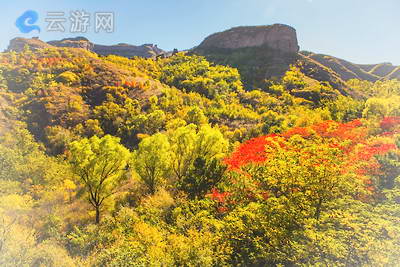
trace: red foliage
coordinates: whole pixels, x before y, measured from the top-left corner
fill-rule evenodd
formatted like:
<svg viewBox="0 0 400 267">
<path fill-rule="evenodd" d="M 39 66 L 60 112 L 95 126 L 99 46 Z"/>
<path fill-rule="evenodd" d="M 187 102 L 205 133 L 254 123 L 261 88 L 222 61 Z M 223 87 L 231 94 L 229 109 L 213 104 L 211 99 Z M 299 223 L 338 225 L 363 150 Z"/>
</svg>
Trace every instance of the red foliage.
<svg viewBox="0 0 400 267">
<path fill-rule="evenodd" d="M 240 168 L 250 164 L 261 164 L 267 161 L 268 157 L 266 150 L 267 146 L 273 147 L 273 141 L 278 141 L 278 137 L 288 139 L 294 135 L 299 135 L 305 138 L 309 138 L 313 136 L 321 137 L 327 140 L 332 148 L 337 148 L 344 152 L 346 156 L 342 163 L 342 172 L 345 173 L 353 172 L 359 176 L 363 180 L 366 176 L 373 175 L 377 175 L 381 173 L 381 167 L 375 156 L 385 154 L 398 148 L 394 143 L 384 143 L 381 141 L 372 141 L 368 140 L 368 129 L 360 120 L 357 120 L 346 123 L 340 123 L 333 121 L 326 121 L 307 128 L 294 128 L 280 135 L 273 135 L 263 136 L 249 140 L 241 145 L 227 158 L 224 161 L 231 170 L 245 174 L 247 173 Z M 381 125 L 388 129 L 400 122 L 393 118 L 386 118 Z M 315 167 L 328 164 L 326 159 L 322 158 L 315 161 L 313 165 Z M 307 159 L 310 155 L 304 152 L 300 159 Z M 283 143 L 278 143 L 284 148 Z M 374 187 L 370 183 L 368 187 Z M 293 149 L 288 147 L 287 149 Z"/>
<path fill-rule="evenodd" d="M 282 137 L 289 138 L 295 135 L 299 135 L 303 137 L 304 138 L 311 136 L 311 131 L 310 133 L 309 129 L 301 127 L 299 127 L 291 129 L 281 135 L 284 136 Z"/>
<path fill-rule="evenodd" d="M 221 207 L 217 207 L 219 208 L 217 209 L 219 213 L 224 213 L 228 211 L 228 208 L 224 206 L 219 206 Z"/>
<path fill-rule="evenodd" d="M 381 129 L 385 130 L 386 131 L 393 129 L 396 126 L 400 125 L 400 117 L 386 117 L 381 120 L 380 125 Z"/>
<path fill-rule="evenodd" d="M 301 127 L 294 128 L 280 135 L 279 136 L 288 139 L 295 135 L 299 135 L 304 138 L 308 138 L 315 134 L 324 138 L 332 139 L 332 147 L 338 148 L 347 153 L 352 149 L 354 145 L 364 142 L 367 136 L 367 129 L 365 128 L 360 120 L 356 120 L 346 123 L 340 123 L 332 121 L 326 121 L 307 128 Z M 267 159 L 267 155 L 265 151 L 266 146 L 270 144 L 268 138 L 273 138 L 279 135 L 272 134 L 271 135 L 263 136 L 249 140 L 242 144 L 233 152 L 231 156 L 224 161 L 230 169 L 239 169 L 243 166 L 249 164 L 256 164 L 265 162 Z M 334 140 L 340 141 L 350 140 L 351 142 L 345 147 Z"/>
<path fill-rule="evenodd" d="M 267 159 L 266 156 L 265 149 L 268 142 L 268 137 L 274 137 L 277 135 L 270 135 L 266 136 L 262 136 L 257 138 L 250 139 L 238 147 L 236 151 L 230 157 L 225 159 L 224 162 L 228 165 L 230 169 L 238 169 L 242 166 L 251 163 L 259 163 L 263 162 Z"/>
<path fill-rule="evenodd" d="M 228 197 L 229 195 L 229 193 L 227 192 L 220 193 L 217 189 L 213 188 L 211 192 L 212 193 L 208 195 L 211 199 L 219 203 L 225 203 L 227 195 Z"/>
<path fill-rule="evenodd" d="M 261 194 L 262 198 L 265 200 L 267 200 L 270 196 L 268 192 L 264 192 L 262 193 Z"/>
</svg>

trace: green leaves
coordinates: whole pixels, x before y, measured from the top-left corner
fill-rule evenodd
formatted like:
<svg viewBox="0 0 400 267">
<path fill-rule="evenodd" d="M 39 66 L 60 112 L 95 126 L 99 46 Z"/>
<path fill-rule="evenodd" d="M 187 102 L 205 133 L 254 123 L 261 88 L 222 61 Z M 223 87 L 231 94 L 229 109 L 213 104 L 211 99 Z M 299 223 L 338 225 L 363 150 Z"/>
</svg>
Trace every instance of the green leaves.
<svg viewBox="0 0 400 267">
<path fill-rule="evenodd" d="M 240 76 L 237 69 L 232 68 L 219 65 L 214 66 L 203 57 L 192 55 L 194 56 L 188 56 L 182 53 L 178 53 L 178 54 L 164 61 L 160 78 L 161 81 L 171 86 L 174 86 L 180 89 L 184 89 L 188 91 L 196 92 L 207 97 L 212 99 L 219 95 L 225 95 L 231 92 L 238 92 L 242 90 L 242 84 L 240 80 Z"/>
<path fill-rule="evenodd" d="M 134 152 L 133 157 L 133 162 L 135 171 L 146 185 L 150 193 L 154 194 L 159 187 L 165 184 L 166 178 L 168 178 L 171 169 L 170 148 L 170 144 L 167 137 L 163 134 L 159 133 L 152 136 L 144 138 L 140 143 L 138 150 Z"/>
<path fill-rule="evenodd" d="M 191 124 L 186 126 L 178 128 L 176 131 L 171 134 L 170 141 L 172 145 L 171 150 L 172 169 L 178 180 L 181 180 L 188 176 L 189 172 L 197 158 L 202 158 L 206 160 L 217 159 L 221 159 L 226 151 L 227 151 L 228 143 L 224 138 L 218 128 L 212 128 L 208 125 L 204 125 L 197 131 L 195 125 Z"/>
<path fill-rule="evenodd" d="M 88 199 L 90 203 L 96 210 L 96 223 L 100 222 L 100 209 L 106 199 L 115 193 L 117 188 L 125 178 L 125 169 L 130 157 L 130 151 L 120 144 L 118 138 L 107 135 L 102 138 L 95 136 L 89 139 L 85 138 L 79 141 L 72 142 L 70 146 L 69 157 L 71 163 L 74 167 L 76 174 L 81 178 L 81 182 L 84 184 L 89 195 Z"/>
</svg>

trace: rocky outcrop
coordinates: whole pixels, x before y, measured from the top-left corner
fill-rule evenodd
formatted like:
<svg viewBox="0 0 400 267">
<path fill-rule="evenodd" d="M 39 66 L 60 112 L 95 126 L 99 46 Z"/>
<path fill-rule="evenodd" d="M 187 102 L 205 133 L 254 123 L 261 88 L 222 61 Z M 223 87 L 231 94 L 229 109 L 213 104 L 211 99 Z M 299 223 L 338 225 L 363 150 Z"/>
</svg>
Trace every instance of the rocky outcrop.
<svg viewBox="0 0 400 267">
<path fill-rule="evenodd" d="M 19 52 L 23 50 L 26 45 L 32 50 L 40 49 L 43 48 L 58 47 L 79 48 L 91 51 L 103 56 L 112 55 L 116 55 L 130 58 L 135 56 L 149 58 L 158 56 L 166 53 L 165 51 L 157 47 L 157 45 L 151 44 L 146 44 L 138 46 L 127 44 L 122 43 L 115 45 L 101 45 L 95 44 L 91 42 L 87 39 L 83 37 L 78 37 L 74 38 L 66 38 L 61 40 L 51 41 L 47 43 L 42 41 L 37 38 L 28 39 L 26 38 L 15 38 L 11 40 L 8 49 L 5 51 L 14 51 Z"/>
<path fill-rule="evenodd" d="M 77 37 L 75 38 L 67 38 L 57 41 L 49 41 L 48 44 L 58 47 L 65 47 L 80 48 L 85 49 L 91 51 L 93 51 L 94 44 L 84 37 Z"/>
<path fill-rule="evenodd" d="M 296 30 L 289 26 L 281 24 L 275 24 L 268 26 L 249 26 L 237 27 L 221 32 L 213 34 L 207 37 L 199 46 L 200 49 L 207 48 L 212 48 L 235 49 L 247 47 L 253 47 L 268 46 L 271 48 L 281 51 L 291 53 L 297 53 L 299 49 L 297 38 Z"/>
<path fill-rule="evenodd" d="M 120 44 L 108 46 L 106 45 L 99 45 L 95 44 L 93 48 L 93 52 L 97 53 L 97 54 L 106 56 L 109 55 L 116 55 L 130 58 L 135 56 L 148 58 L 157 56 L 166 53 L 161 49 L 156 46 L 158 45 L 149 44 L 145 44 L 140 46 L 136 46 L 122 43 Z"/>
<path fill-rule="evenodd" d="M 27 46 L 32 50 L 47 48 L 52 46 L 40 40 L 36 37 L 30 39 L 18 37 L 11 40 L 8 47 L 6 51 L 11 51 L 20 52 Z"/>
</svg>

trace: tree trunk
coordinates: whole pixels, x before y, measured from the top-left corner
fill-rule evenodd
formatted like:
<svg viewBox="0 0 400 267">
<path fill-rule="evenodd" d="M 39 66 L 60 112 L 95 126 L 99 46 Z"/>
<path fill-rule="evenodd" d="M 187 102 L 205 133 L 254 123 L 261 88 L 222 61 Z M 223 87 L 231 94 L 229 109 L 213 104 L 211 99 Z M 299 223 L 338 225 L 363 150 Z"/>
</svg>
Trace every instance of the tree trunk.
<svg viewBox="0 0 400 267">
<path fill-rule="evenodd" d="M 323 199 L 321 197 L 318 201 L 318 203 L 316 209 L 315 217 L 318 221 L 320 218 L 321 211 Z"/>
<path fill-rule="evenodd" d="M 95 207 L 96 211 L 96 224 L 99 224 L 100 222 L 100 207 Z"/>
</svg>

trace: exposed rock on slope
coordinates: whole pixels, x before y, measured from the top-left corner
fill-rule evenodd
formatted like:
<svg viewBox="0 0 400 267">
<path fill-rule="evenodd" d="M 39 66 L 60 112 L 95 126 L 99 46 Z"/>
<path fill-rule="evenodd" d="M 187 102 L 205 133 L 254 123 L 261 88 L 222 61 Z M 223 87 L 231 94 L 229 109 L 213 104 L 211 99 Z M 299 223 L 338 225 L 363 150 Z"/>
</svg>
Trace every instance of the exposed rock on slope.
<svg viewBox="0 0 400 267">
<path fill-rule="evenodd" d="M 111 54 L 125 57 L 132 57 L 136 56 L 143 57 L 147 58 L 155 56 L 166 53 L 161 49 L 156 46 L 158 45 L 150 44 L 146 44 L 139 46 L 137 46 L 121 43 L 120 44 L 108 46 L 106 45 L 99 45 L 95 44 L 93 50 L 97 54 L 106 56 Z"/>
<path fill-rule="evenodd" d="M 158 48 L 157 45 L 150 44 L 146 44 L 138 46 L 127 44 L 122 43 L 115 45 L 101 45 L 92 43 L 87 39 L 83 37 L 79 37 L 75 38 L 70 38 L 64 39 L 60 41 L 53 41 L 47 42 L 53 46 L 62 47 L 70 47 L 81 48 L 89 50 L 103 56 L 112 55 L 116 55 L 126 57 L 132 57 L 136 56 L 143 57 L 147 58 L 152 57 L 165 53 L 162 49 Z"/>
<path fill-rule="evenodd" d="M 51 46 L 59 47 L 80 48 L 91 51 L 103 56 L 112 55 L 116 55 L 126 57 L 132 57 L 136 56 L 148 58 L 157 56 L 165 53 L 165 51 L 152 44 L 146 44 L 138 46 L 128 44 L 106 45 L 101 45 L 95 44 L 91 42 L 87 39 L 83 37 L 78 37 L 74 38 L 66 38 L 61 40 L 55 41 L 51 41 L 46 43 L 36 38 L 29 39 L 23 38 L 15 38 L 11 40 L 7 51 L 14 51 L 18 52 L 22 51 L 26 44 L 28 46 L 33 50 L 43 48 L 53 47 Z"/>
<path fill-rule="evenodd" d="M 276 24 L 269 26 L 256 26 L 236 27 L 226 31 L 213 34 L 207 37 L 199 46 L 199 48 L 216 48 L 235 49 L 247 47 L 253 47 L 268 46 L 271 48 L 285 52 L 292 53 L 297 53 L 299 49 L 296 32 L 296 30 L 289 26 L 281 24 Z"/>
<path fill-rule="evenodd" d="M 91 51 L 93 51 L 94 44 L 92 43 L 87 39 L 83 37 L 77 37 L 75 38 L 67 38 L 57 41 L 49 41 L 48 44 L 58 47 L 65 47 L 80 48 L 85 49 Z"/>
<path fill-rule="evenodd" d="M 18 52 L 23 51 L 23 50 L 26 45 L 32 50 L 41 49 L 50 47 L 52 46 L 42 41 L 35 37 L 31 39 L 30 39 L 18 37 L 11 40 L 7 49 L 7 51 L 13 51 Z"/>
</svg>

